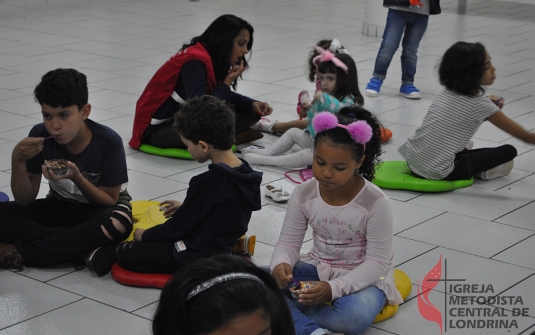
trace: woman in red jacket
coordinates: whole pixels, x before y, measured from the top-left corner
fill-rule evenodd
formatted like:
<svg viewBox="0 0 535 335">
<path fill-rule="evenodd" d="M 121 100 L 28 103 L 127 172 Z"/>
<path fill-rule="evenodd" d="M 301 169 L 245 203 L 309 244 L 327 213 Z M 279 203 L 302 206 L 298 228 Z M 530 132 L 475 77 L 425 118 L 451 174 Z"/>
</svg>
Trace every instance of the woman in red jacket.
<svg viewBox="0 0 535 335">
<path fill-rule="evenodd" d="M 143 143 L 162 148 L 185 148 L 178 134 L 172 126 L 173 115 L 185 100 L 202 95 L 212 95 L 232 105 L 236 115 L 236 137 L 242 137 L 242 141 L 250 141 L 262 137 L 250 138 L 256 134 L 248 134 L 255 131 L 248 129 L 263 116 L 271 114 L 272 109 L 267 102 L 260 102 L 234 92 L 231 88 L 236 89 L 237 80 L 248 66 L 245 56 L 252 49 L 254 28 L 246 21 L 229 13 L 219 17 L 199 36 L 193 38 L 189 44 L 184 44 L 179 52 L 173 56 L 157 71 L 148 84 L 137 102 L 132 137 L 128 145 L 136 149 Z"/>
</svg>

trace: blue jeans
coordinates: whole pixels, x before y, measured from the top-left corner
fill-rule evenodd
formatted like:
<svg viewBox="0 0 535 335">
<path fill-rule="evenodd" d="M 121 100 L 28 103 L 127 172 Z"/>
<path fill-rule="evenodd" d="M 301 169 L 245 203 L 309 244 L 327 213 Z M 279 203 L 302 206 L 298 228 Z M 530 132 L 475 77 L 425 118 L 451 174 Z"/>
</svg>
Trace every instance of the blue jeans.
<svg viewBox="0 0 535 335">
<path fill-rule="evenodd" d="M 420 42 L 427 28 L 429 16 L 410 12 L 389 9 L 388 15 L 382 42 L 376 59 L 373 76 L 382 80 L 386 79 L 387 70 L 403 36 L 401 61 L 402 71 L 402 85 L 414 83 L 414 77 L 416 72 L 417 58 L 417 53 Z"/>
<path fill-rule="evenodd" d="M 370 326 L 377 315 L 382 309 L 386 303 L 386 297 L 383 291 L 375 286 L 369 286 L 361 290 L 352 294 L 339 298 L 332 302 L 332 306 L 326 304 L 310 305 L 304 305 L 293 299 L 288 298 L 289 294 L 286 298 L 294 321 L 296 331 L 296 335 L 308 335 L 321 328 L 325 328 L 334 332 L 341 332 L 347 335 L 353 335 L 360 334 Z M 296 280 L 303 281 L 320 281 L 315 266 L 302 262 L 298 262 L 293 270 L 293 275 Z"/>
</svg>

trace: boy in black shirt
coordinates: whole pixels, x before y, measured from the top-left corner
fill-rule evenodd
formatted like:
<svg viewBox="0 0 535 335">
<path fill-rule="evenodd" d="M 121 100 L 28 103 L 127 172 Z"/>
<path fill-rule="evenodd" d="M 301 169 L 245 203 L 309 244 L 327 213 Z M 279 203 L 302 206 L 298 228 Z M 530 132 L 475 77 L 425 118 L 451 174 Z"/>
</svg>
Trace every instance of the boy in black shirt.
<svg viewBox="0 0 535 335">
<path fill-rule="evenodd" d="M 148 273 L 174 273 L 191 260 L 216 254 L 231 253 L 238 238 L 246 233 L 252 211 L 261 209 L 260 188 L 262 173 L 251 169 L 247 162 L 236 157 L 231 150 L 233 144 L 235 123 L 234 112 L 223 102 L 212 96 L 204 96 L 188 100 L 175 116 L 174 126 L 193 158 L 201 163 L 211 160 L 208 171 L 192 178 L 184 202 L 166 201 L 165 214 L 174 212 L 171 218 L 164 223 L 146 230 L 137 228 L 134 233 L 135 241 L 120 244 L 116 251 L 117 262 L 120 266 L 131 271 Z"/>
<path fill-rule="evenodd" d="M 126 238 L 132 230 L 132 223 L 130 199 L 125 187 L 128 179 L 124 148 L 120 137 L 115 131 L 88 119 L 91 109 L 88 99 L 87 76 L 73 69 L 56 69 L 44 75 L 34 91 L 36 101 L 41 105 L 44 122 L 34 126 L 27 137 L 20 141 L 13 149 L 11 187 L 15 201 L 0 204 L 0 241 L 8 243 L 0 243 L 0 268 L 21 268 L 23 264 L 31 266 L 48 266 L 68 261 L 87 262 L 88 267 L 99 276 L 108 273 L 112 260 L 95 257 L 94 249 L 119 243 Z M 50 191 L 45 199 L 37 199 L 42 176 L 49 180 Z M 48 163 L 57 159 L 65 159 L 66 171 L 58 171 Z"/>
</svg>

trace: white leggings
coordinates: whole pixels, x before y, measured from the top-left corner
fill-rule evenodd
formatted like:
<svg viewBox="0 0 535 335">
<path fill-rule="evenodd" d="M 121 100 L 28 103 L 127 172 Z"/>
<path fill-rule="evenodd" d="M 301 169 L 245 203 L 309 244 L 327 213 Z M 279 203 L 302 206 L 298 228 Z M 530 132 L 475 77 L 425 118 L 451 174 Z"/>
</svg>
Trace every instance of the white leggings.
<svg viewBox="0 0 535 335">
<path fill-rule="evenodd" d="M 296 128 L 292 128 L 287 131 L 273 144 L 269 147 L 264 149 L 242 149 L 242 152 L 246 161 L 251 164 L 262 165 L 267 165 L 285 167 L 290 167 L 294 168 L 307 166 L 312 164 L 313 158 L 313 150 L 314 142 L 309 132 Z M 291 149 L 295 143 L 296 144 L 303 149 L 292 154 L 280 155 Z"/>
</svg>

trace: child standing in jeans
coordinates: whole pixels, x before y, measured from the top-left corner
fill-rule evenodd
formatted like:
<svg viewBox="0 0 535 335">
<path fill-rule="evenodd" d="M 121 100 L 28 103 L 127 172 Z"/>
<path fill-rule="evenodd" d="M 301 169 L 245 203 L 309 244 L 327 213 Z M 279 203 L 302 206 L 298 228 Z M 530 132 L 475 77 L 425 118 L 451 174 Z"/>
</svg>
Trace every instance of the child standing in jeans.
<svg viewBox="0 0 535 335">
<path fill-rule="evenodd" d="M 379 94 L 382 84 L 386 77 L 387 71 L 393 57 L 401 41 L 403 50 L 401 55 L 402 83 L 399 94 L 409 99 L 420 99 L 421 95 L 419 91 L 414 85 L 414 79 L 416 71 L 418 47 L 427 27 L 429 15 L 441 14 L 440 0 L 423 0 L 416 5 L 412 5 L 410 0 L 384 0 L 383 5 L 389 8 L 385 29 L 383 35 L 383 39 L 376 60 L 373 75 L 365 89 L 366 95 L 374 97 Z"/>
</svg>

